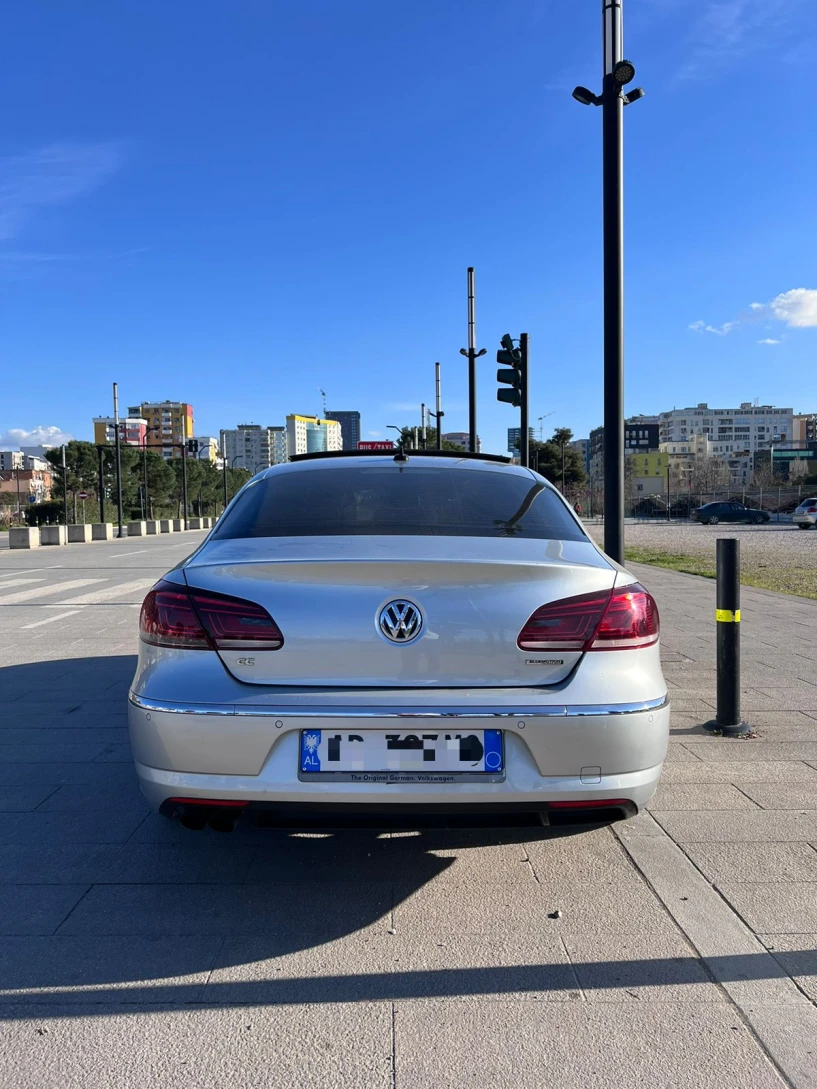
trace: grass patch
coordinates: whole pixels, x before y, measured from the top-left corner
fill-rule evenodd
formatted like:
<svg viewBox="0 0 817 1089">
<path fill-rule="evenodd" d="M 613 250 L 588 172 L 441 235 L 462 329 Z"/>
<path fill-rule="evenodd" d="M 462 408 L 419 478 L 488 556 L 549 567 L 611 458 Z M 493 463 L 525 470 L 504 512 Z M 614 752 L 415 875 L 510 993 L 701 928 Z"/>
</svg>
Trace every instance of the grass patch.
<svg viewBox="0 0 817 1089">
<path fill-rule="evenodd" d="M 817 599 L 817 566 L 811 568 L 776 566 L 763 567 L 747 564 L 744 557 L 740 580 L 742 585 L 810 598 Z M 625 547 L 625 561 L 641 563 L 706 577 L 714 578 L 716 573 L 714 560 L 692 555 L 666 552 L 655 548 L 635 547 Z"/>
<path fill-rule="evenodd" d="M 635 547 L 625 547 L 625 560 L 645 564 L 672 569 L 680 572 L 714 578 L 716 573 L 714 563 L 705 558 L 684 554 L 666 552 L 655 548 Z"/>
</svg>

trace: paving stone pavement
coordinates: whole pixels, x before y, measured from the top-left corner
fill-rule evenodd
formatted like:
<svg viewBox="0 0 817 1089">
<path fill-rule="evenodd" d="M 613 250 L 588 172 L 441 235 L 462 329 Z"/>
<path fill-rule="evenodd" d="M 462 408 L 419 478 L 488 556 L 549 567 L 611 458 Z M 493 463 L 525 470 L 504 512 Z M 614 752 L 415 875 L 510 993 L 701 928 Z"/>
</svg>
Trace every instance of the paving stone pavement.
<svg viewBox="0 0 817 1089">
<path fill-rule="evenodd" d="M 202 538 L 192 532 L 182 541 L 154 539 L 62 548 L 42 555 L 0 554 L 0 1088 L 101 1087 L 374 1087 L 388 1089 L 545 1086 L 566 1089 L 622 1084 L 719 1089 L 817 1086 L 817 603 L 743 590 L 743 707 L 758 736 L 746 742 L 711 738 L 700 727 L 714 712 L 714 582 L 658 569 L 634 568 L 659 601 L 666 676 L 674 704 L 670 753 L 661 785 L 647 812 L 622 825 L 560 836 L 553 830 L 294 833 L 240 827 L 232 836 L 187 831 L 149 813 L 135 786 L 125 730 L 125 696 L 132 671 L 139 588 L 175 563 Z M 61 604 L 84 593 L 94 597 L 88 604 Z"/>
</svg>

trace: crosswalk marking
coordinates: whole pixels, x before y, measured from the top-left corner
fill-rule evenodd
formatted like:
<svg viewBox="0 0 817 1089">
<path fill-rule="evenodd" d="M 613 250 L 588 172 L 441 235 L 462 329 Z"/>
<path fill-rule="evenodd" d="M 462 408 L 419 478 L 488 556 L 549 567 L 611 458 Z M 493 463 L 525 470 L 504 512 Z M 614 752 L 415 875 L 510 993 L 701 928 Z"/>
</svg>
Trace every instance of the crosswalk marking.
<svg viewBox="0 0 817 1089">
<path fill-rule="evenodd" d="M 144 592 L 156 583 L 156 578 L 150 578 L 113 586 L 107 586 L 98 590 L 61 601 L 60 605 L 78 605 L 100 603 L 107 601 L 118 601 L 126 599 L 127 595 L 135 595 L 144 596 Z"/>
<path fill-rule="evenodd" d="M 0 605 L 16 604 L 35 599 L 39 597 L 56 594 L 102 582 L 108 580 L 96 578 L 86 578 L 55 583 L 49 586 L 39 586 L 0 597 Z"/>
<path fill-rule="evenodd" d="M 35 583 L 41 583 L 47 580 L 43 578 L 29 577 L 21 577 L 19 578 L 9 578 L 1 583 L 0 584 L 0 593 L 1 593 L 10 587 L 31 585 Z"/>
<path fill-rule="evenodd" d="M 21 630 L 27 630 L 40 627 L 71 616 L 80 612 L 82 610 L 76 609 L 70 611 L 54 615 L 47 618 L 28 625 L 23 625 Z"/>
</svg>

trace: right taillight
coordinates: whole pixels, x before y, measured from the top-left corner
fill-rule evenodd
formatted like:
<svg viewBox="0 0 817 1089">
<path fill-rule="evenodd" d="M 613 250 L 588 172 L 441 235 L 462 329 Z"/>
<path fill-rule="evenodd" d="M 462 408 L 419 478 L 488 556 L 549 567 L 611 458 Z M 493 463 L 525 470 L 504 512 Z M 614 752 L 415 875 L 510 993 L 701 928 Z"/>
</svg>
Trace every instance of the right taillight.
<svg viewBox="0 0 817 1089">
<path fill-rule="evenodd" d="M 141 609 L 140 632 L 142 640 L 152 645 L 190 649 L 239 650 L 278 650 L 283 644 L 283 636 L 272 618 L 262 606 L 236 598 L 162 581 L 147 596 Z"/>
<path fill-rule="evenodd" d="M 651 645 L 658 641 L 660 626 L 659 613 L 654 599 L 639 583 L 612 590 L 609 603 L 589 650 L 629 649 Z"/>
<path fill-rule="evenodd" d="M 580 595 L 550 603 L 541 607 L 529 618 L 518 637 L 517 644 L 523 650 L 567 650 L 580 651 L 630 649 L 648 646 L 656 642 L 659 635 L 659 615 L 654 599 L 640 584 L 632 584 L 623 588 Z"/>
</svg>

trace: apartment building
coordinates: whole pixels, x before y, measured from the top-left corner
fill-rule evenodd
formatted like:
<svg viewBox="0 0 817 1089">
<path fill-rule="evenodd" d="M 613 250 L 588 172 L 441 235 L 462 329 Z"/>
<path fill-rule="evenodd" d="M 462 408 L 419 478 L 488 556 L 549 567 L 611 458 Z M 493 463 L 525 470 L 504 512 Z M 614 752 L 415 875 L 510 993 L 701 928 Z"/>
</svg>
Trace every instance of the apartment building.
<svg viewBox="0 0 817 1089">
<path fill-rule="evenodd" d="M 253 473 L 265 467 L 283 463 L 287 460 L 286 429 L 282 426 L 265 426 L 254 424 L 238 424 L 235 429 L 225 429 L 220 432 L 221 441 L 220 445 L 229 466 L 235 468 L 244 468 Z"/>
<path fill-rule="evenodd" d="M 639 415 L 624 420 L 624 454 L 657 452 L 659 448 L 659 431 L 658 416 Z M 604 427 L 600 426 L 590 432 L 586 457 L 588 474 L 595 480 L 601 481 L 604 469 Z"/>
<path fill-rule="evenodd" d="M 127 408 L 129 416 L 143 418 L 146 423 L 146 433 L 145 440 L 148 447 L 161 453 L 167 459 L 181 456 L 181 445 L 194 437 L 194 418 L 193 407 L 187 402 L 163 401 L 161 402 L 147 402 Z"/>
<path fill-rule="evenodd" d="M 125 445 L 144 446 L 147 428 L 147 422 L 143 417 L 130 416 L 119 419 L 120 442 Z M 113 417 L 93 417 L 94 443 L 99 445 L 115 443 L 115 422 Z"/>
<path fill-rule="evenodd" d="M 817 413 L 806 413 L 804 414 L 796 414 L 793 418 L 793 430 L 792 439 L 796 444 L 817 443 Z"/>
<path fill-rule="evenodd" d="M 518 456 L 520 452 L 521 427 L 509 427 L 507 430 L 507 451 L 513 455 Z M 535 441 L 535 431 L 534 427 L 529 427 L 529 442 Z M 468 438 L 468 433 L 460 433 L 465 435 L 466 441 Z M 450 433 L 445 436 L 445 438 L 450 438 Z"/>
<path fill-rule="evenodd" d="M 286 432 L 287 456 L 294 456 L 298 454 L 326 451 L 339 451 L 343 449 L 341 425 L 337 420 L 327 419 L 290 413 L 286 418 Z"/>
<path fill-rule="evenodd" d="M 360 412 L 355 410 L 326 412 L 327 419 L 337 421 L 341 426 L 343 450 L 357 450 L 361 432 L 361 421 Z"/>
<path fill-rule="evenodd" d="M 702 436 L 710 441 L 712 455 L 725 458 L 729 455 L 752 454 L 759 450 L 769 449 L 774 444 L 791 441 L 794 429 L 792 409 L 744 402 L 737 408 L 710 408 L 707 403 L 700 403 L 696 406 L 659 413 L 659 425 L 660 443 L 684 443 L 694 436 Z"/>
</svg>

